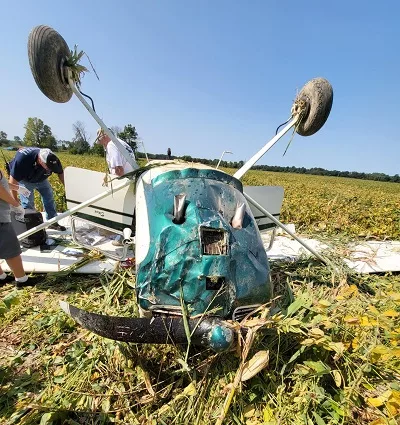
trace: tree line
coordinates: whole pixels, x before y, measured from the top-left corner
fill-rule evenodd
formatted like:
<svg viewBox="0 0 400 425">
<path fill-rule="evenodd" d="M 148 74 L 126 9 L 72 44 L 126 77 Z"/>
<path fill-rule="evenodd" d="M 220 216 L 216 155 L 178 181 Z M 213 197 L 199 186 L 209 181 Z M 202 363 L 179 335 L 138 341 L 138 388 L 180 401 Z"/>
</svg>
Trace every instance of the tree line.
<svg viewBox="0 0 400 425">
<path fill-rule="evenodd" d="M 34 117 L 29 117 L 25 126 L 25 134 L 23 140 L 18 136 L 14 136 L 13 140 L 9 140 L 6 133 L 0 130 L 0 146 L 12 147 L 17 148 L 21 146 L 32 146 L 44 148 L 49 148 L 55 151 L 63 150 L 73 154 L 90 154 L 104 156 L 104 148 L 98 144 L 90 145 L 90 137 L 83 122 L 79 121 L 75 122 L 72 127 L 74 136 L 71 141 L 61 140 L 57 140 L 53 134 L 50 127 L 43 122 L 40 118 Z M 288 167 L 268 165 L 255 165 L 252 169 L 267 171 L 304 174 L 344 177 L 350 178 L 379 181 L 400 183 L 400 175 L 396 174 L 392 176 L 382 173 L 369 173 L 350 171 L 327 170 L 319 167 L 308 168 L 300 167 Z M 145 154 L 137 152 L 139 137 L 135 126 L 128 124 L 122 129 L 116 126 L 110 128 L 115 135 L 129 144 L 139 158 L 144 158 Z M 198 162 L 215 167 L 220 159 L 193 158 L 188 155 L 180 157 L 172 156 L 172 159 L 178 158 L 190 162 Z M 220 165 L 222 167 L 239 169 L 244 163 L 244 161 L 226 161 L 222 160 Z M 167 155 L 163 154 L 151 154 L 147 154 L 149 159 L 168 159 Z"/>
<path fill-rule="evenodd" d="M 57 140 L 53 134 L 51 128 L 43 122 L 40 118 L 30 116 L 24 126 L 25 134 L 23 139 L 16 135 L 11 141 L 6 132 L 0 130 L 0 146 L 5 147 L 16 148 L 23 146 L 28 146 L 44 148 L 48 148 L 54 151 L 66 151 L 73 154 L 87 154 L 104 155 L 104 148 L 98 144 L 93 144 L 91 147 L 89 134 L 84 123 L 80 121 L 76 121 L 72 126 L 73 132 L 73 136 L 72 140 Z M 138 135 L 135 127 L 130 124 L 126 124 L 122 130 L 120 127 L 110 127 L 115 135 L 129 144 L 135 153 L 137 151 Z"/>
</svg>

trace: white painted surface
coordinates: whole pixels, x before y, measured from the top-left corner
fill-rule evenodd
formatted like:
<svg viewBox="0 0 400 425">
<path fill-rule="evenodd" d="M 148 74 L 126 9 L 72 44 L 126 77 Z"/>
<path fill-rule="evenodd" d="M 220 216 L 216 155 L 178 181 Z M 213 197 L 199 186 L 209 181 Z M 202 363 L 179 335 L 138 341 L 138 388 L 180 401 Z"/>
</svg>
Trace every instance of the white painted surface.
<svg viewBox="0 0 400 425">
<path fill-rule="evenodd" d="M 150 239 L 147 204 L 145 198 L 143 178 L 140 178 L 137 185 L 136 196 L 136 243 L 135 247 L 136 261 L 136 267 L 145 259 L 149 249 L 150 245 Z"/>
<path fill-rule="evenodd" d="M 362 273 L 393 272 L 400 271 L 400 241 L 367 241 L 360 243 L 353 243 L 348 246 L 347 253 L 347 257 L 343 259 L 347 266 L 357 272 Z M 272 248 L 268 253 L 268 257 L 270 261 L 283 260 L 291 261 L 295 260 L 301 256 L 312 256 L 298 242 L 284 235 L 277 235 Z M 314 250 L 321 253 L 328 248 L 335 249 L 334 246 L 331 247 L 315 239 L 303 238 Z M 269 240 L 268 236 L 264 234 L 262 236 L 264 246 L 268 246 Z"/>
<path fill-rule="evenodd" d="M 400 271 L 400 241 L 371 241 L 359 244 L 350 244 L 349 249 L 350 253 L 349 257 L 344 260 L 349 267 L 360 273 L 368 273 L 392 271 Z"/>
<path fill-rule="evenodd" d="M 84 202 L 102 193 L 106 190 L 120 185 L 129 179 L 114 180 L 108 183 L 108 186 L 103 186 L 104 182 L 105 173 L 73 167 L 67 167 L 64 172 L 65 176 L 65 187 L 67 200 L 75 202 L 67 202 L 68 209 L 76 206 L 80 203 Z M 81 212 L 87 215 L 104 219 L 123 224 L 129 227 L 132 222 L 132 218 L 123 214 L 132 216 L 135 208 L 134 182 L 132 184 L 108 196 L 81 210 Z"/>
<path fill-rule="evenodd" d="M 70 247 L 62 245 L 58 245 L 51 252 L 41 252 L 40 247 L 24 250 L 22 254 L 23 265 L 26 273 L 36 272 L 39 273 L 47 273 L 60 271 L 78 262 L 83 257 L 75 255 L 67 255 L 61 251 L 65 251 Z M 105 259 L 102 261 L 94 261 L 77 270 L 76 273 L 91 274 L 99 274 L 106 270 L 112 272 L 119 261 L 110 259 Z M 66 243 L 72 243 L 70 227 L 70 216 L 61 220 L 60 224 L 68 228 L 65 232 L 60 232 L 56 230 L 48 229 L 46 231 L 48 239 L 56 238 L 57 239 L 64 239 Z M 6 271 L 10 271 L 5 260 L 0 260 L 1 267 Z M 71 247 L 72 250 L 77 248 Z M 84 252 L 84 249 L 79 249 Z"/>
</svg>

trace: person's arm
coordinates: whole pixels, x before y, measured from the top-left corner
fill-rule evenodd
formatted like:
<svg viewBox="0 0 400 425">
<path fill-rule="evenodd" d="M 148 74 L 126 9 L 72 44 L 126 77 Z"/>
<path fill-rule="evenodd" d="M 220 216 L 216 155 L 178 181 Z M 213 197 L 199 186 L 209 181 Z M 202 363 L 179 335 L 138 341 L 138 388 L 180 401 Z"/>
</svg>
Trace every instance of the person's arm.
<svg viewBox="0 0 400 425">
<path fill-rule="evenodd" d="M 19 206 L 19 203 L 18 198 L 16 199 L 12 196 L 10 192 L 8 192 L 1 184 L 0 187 L 0 199 L 1 199 L 6 202 L 15 207 Z"/>
<path fill-rule="evenodd" d="M 15 184 L 11 184 L 9 181 L 9 186 L 10 190 L 17 191 L 18 191 L 19 187 L 19 185 Z"/>
<path fill-rule="evenodd" d="M 60 181 L 63 185 L 65 188 L 64 173 L 60 173 L 62 174 L 58 174 L 58 177 Z"/>
<path fill-rule="evenodd" d="M 18 190 L 19 182 L 12 176 L 11 175 L 9 179 L 9 183 L 11 186 L 11 194 L 15 201 L 19 204 L 18 195 Z M 14 189 L 15 186 L 17 186 L 17 189 Z"/>
</svg>

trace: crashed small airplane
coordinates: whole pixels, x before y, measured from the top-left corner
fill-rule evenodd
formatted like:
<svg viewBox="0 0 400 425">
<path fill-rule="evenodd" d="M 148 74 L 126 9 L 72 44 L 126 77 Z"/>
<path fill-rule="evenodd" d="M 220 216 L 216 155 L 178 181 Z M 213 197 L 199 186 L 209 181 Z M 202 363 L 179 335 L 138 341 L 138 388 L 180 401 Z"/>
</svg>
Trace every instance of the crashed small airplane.
<svg viewBox="0 0 400 425">
<path fill-rule="evenodd" d="M 298 135 L 309 136 L 317 132 L 325 123 L 332 107 L 333 93 L 330 83 L 324 78 L 315 78 L 307 83 L 298 94 L 291 109 L 290 118 L 273 138 L 232 176 L 220 170 L 203 165 L 176 161 L 153 161 L 147 166 L 124 177 L 124 183 L 101 194 L 68 206 L 68 211 L 26 233 L 33 233 L 67 216 L 84 219 L 104 229 L 119 233 L 125 245 L 133 247 L 136 266 L 136 296 L 142 317 L 111 317 L 82 310 L 65 302 L 60 303 L 62 308 L 82 326 L 101 336 L 121 341 L 140 343 L 187 343 L 189 331 L 191 344 L 210 348 L 218 352 L 232 348 L 237 338 L 229 320 L 239 320 L 270 300 L 272 296 L 272 286 L 268 258 L 260 236 L 260 217 L 254 218 L 254 208 L 272 222 L 291 232 L 257 201 L 251 197 L 242 184 L 241 178 L 278 140 L 292 128 Z M 68 102 L 74 93 L 128 161 L 135 166 L 126 150 L 95 112 L 93 103 L 89 105 L 80 89 L 79 65 L 71 59 L 73 55 L 63 37 L 49 26 L 37 26 L 29 34 L 28 51 L 31 70 L 39 89 L 51 100 L 58 103 Z M 126 196 L 112 202 L 113 210 L 102 208 L 109 213 L 109 217 L 97 217 L 89 211 L 99 200 L 113 195 L 119 190 L 127 187 Z M 94 172 L 80 169 L 82 179 Z M 115 218 L 120 210 L 124 219 Z M 325 259 L 303 244 L 323 261 Z M 74 240 L 80 242 L 76 234 Z"/>
</svg>

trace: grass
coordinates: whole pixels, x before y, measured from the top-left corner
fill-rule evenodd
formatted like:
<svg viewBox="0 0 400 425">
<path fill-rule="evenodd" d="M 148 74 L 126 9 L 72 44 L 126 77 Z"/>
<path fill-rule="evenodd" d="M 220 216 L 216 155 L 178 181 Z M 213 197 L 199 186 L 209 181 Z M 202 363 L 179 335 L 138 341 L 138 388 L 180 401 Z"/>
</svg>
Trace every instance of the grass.
<svg viewBox="0 0 400 425">
<path fill-rule="evenodd" d="M 185 347 L 126 344 L 107 340 L 84 330 L 59 309 L 58 300 L 64 300 L 91 311 L 124 316 L 138 316 L 134 293 L 135 277 L 123 269 L 116 274 L 97 277 L 66 276 L 17 292 L 9 285 L 0 289 L 0 423 L 9 424 L 199 424 L 294 425 L 351 424 L 394 425 L 400 423 L 400 275 L 359 275 L 342 268 L 332 270 L 307 258 L 290 264 L 272 264 L 272 275 L 276 299 L 247 323 L 253 331 L 251 342 L 247 337 L 236 352 L 216 354 L 191 348 L 187 357 Z M 354 236 L 383 238 L 396 236 L 396 226 L 391 227 L 387 217 L 397 218 L 399 197 L 392 189 L 397 185 L 344 179 L 274 173 L 252 172 L 247 179 L 247 184 L 283 184 L 286 190 L 284 221 L 291 221 L 304 231 L 345 238 Z M 83 162 L 88 169 L 103 166 L 102 158 L 60 155 L 64 164 Z M 249 369 L 257 352 L 263 356 L 264 368 L 250 379 L 242 382 L 241 373 Z M 329 217 L 344 224 L 354 216 L 351 229 L 330 227 Z M 363 206 L 369 203 L 374 222 L 367 220 Z M 370 189 L 377 193 L 382 205 L 376 205 Z M 327 221 L 325 229 L 319 226 L 324 213 Z M 358 202 L 346 203 L 352 193 Z M 303 204 L 312 206 L 313 212 L 303 210 Z M 360 209 L 358 220 L 353 210 Z M 385 216 L 380 208 L 389 208 Z"/>
<path fill-rule="evenodd" d="M 216 355 L 209 351 L 191 349 L 185 368 L 185 347 L 125 344 L 104 339 L 82 329 L 59 309 L 58 300 L 65 300 L 92 311 L 129 316 L 137 316 L 137 306 L 133 294 L 134 278 L 125 270 L 116 275 L 85 279 L 75 276 L 58 283 L 46 284 L 19 292 L 4 315 L 1 325 L 0 376 L 1 389 L 0 416 L 1 423 L 37 424 L 41 423 L 107 423 L 112 422 L 138 424 L 216 424 L 240 364 L 241 351 Z M 309 260 L 302 260 L 297 263 L 273 266 L 272 270 L 278 302 L 266 307 L 267 320 L 255 323 L 260 326 L 248 358 L 261 351 L 269 352 L 269 364 L 253 378 L 240 384 L 229 407 L 224 423 L 241 424 L 397 424 L 400 417 L 400 349 L 399 344 L 400 276 L 361 276 L 335 273 Z M 10 286 L 1 290 L 1 297 L 13 294 Z"/>
</svg>

